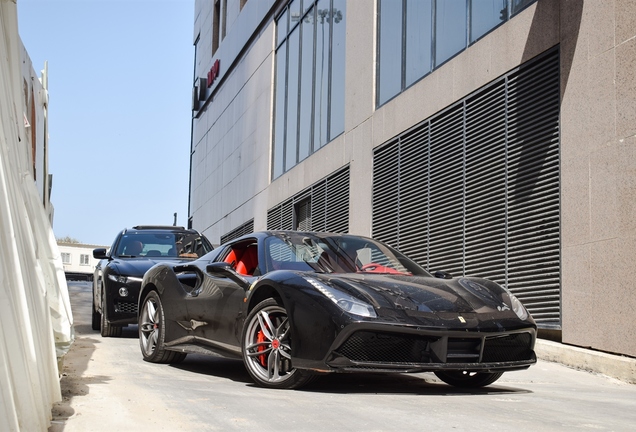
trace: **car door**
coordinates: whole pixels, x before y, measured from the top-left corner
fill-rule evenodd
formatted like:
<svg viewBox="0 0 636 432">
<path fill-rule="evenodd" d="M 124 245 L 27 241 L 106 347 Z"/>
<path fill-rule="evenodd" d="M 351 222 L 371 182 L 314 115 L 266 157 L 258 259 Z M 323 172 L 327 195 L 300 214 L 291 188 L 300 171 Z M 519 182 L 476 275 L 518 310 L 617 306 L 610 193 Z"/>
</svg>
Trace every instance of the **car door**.
<svg viewBox="0 0 636 432">
<path fill-rule="evenodd" d="M 198 290 L 189 298 L 187 303 L 188 313 L 191 319 L 197 321 L 193 326 L 193 334 L 213 342 L 219 347 L 234 351 L 240 348 L 240 325 L 245 317 L 245 299 L 247 291 L 246 286 L 241 285 L 231 278 L 218 273 L 211 274 L 206 272 L 203 280 Z M 216 256 L 215 262 L 225 262 L 231 265 L 233 269 L 246 272 L 246 258 L 242 258 L 249 243 L 241 243 L 228 246 Z M 240 275 L 250 284 L 258 277 L 244 273 Z"/>
</svg>

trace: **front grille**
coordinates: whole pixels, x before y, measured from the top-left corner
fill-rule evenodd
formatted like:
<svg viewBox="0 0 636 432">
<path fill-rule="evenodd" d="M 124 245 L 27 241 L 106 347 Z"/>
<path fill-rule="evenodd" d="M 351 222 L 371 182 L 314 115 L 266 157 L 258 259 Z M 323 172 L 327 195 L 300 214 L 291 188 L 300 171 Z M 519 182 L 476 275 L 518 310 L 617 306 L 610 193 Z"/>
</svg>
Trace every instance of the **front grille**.
<svg viewBox="0 0 636 432">
<path fill-rule="evenodd" d="M 447 346 L 447 363 L 475 363 L 479 362 L 481 342 L 481 338 L 449 338 Z"/>
<path fill-rule="evenodd" d="M 482 362 L 493 362 L 516 361 L 528 360 L 532 358 L 532 348 L 531 350 L 532 336 L 528 333 L 518 333 L 496 338 L 486 338 Z"/>
<path fill-rule="evenodd" d="M 385 333 L 378 333 L 362 331 L 353 334 L 337 351 L 341 355 L 348 358 L 353 361 L 362 362 L 405 363 L 426 363 L 430 362 L 430 342 L 436 340 L 436 338 L 424 338 L 419 336 L 401 335 L 396 335 Z"/>
<path fill-rule="evenodd" d="M 393 364 L 434 363 L 486 363 L 509 362 L 530 360 L 534 357 L 531 347 L 532 339 L 531 333 L 519 333 L 499 337 L 445 338 L 430 336 L 396 334 L 365 331 L 358 331 L 351 335 L 335 352 L 353 362 Z"/>
<path fill-rule="evenodd" d="M 115 300 L 114 306 L 115 312 L 124 313 L 132 313 L 137 314 L 138 307 L 136 302 L 128 302 L 119 300 Z"/>
</svg>

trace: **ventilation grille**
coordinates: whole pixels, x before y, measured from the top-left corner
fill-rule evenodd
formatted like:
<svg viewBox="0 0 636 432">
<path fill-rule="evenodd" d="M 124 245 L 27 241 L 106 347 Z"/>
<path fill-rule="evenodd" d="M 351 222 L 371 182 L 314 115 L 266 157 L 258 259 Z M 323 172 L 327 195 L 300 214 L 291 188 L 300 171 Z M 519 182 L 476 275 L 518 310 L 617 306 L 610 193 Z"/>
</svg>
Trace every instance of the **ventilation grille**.
<svg viewBox="0 0 636 432">
<path fill-rule="evenodd" d="M 221 245 L 227 242 L 240 237 L 244 235 L 252 233 L 254 230 L 254 221 L 255 220 L 251 219 L 238 227 L 227 233 L 221 236 Z"/>
<path fill-rule="evenodd" d="M 560 328 L 560 275 L 559 68 L 559 51 L 556 47 L 488 85 L 374 150 L 373 213 L 373 236 L 393 245 L 431 270 L 445 270 L 456 276 L 477 276 L 489 278 L 507 287 L 524 303 L 540 326 Z"/>
<path fill-rule="evenodd" d="M 349 229 L 349 165 L 328 177 L 316 183 L 280 204 L 268 210 L 267 225 L 268 230 L 291 230 L 296 229 L 301 230 L 334 232 L 339 233 L 346 233 Z"/>
</svg>

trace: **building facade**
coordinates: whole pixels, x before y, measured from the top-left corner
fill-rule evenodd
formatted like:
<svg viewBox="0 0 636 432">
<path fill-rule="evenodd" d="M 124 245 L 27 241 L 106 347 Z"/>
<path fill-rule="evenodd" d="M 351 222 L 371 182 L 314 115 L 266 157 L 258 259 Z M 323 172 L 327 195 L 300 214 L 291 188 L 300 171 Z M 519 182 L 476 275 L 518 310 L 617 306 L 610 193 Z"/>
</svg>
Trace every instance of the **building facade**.
<svg viewBox="0 0 636 432">
<path fill-rule="evenodd" d="M 58 242 L 58 246 L 61 256 L 65 274 L 67 279 L 71 280 L 75 279 L 80 280 L 92 280 L 95 268 L 99 261 L 93 257 L 93 249 L 106 246 L 89 245 L 73 243 Z"/>
<path fill-rule="evenodd" d="M 636 357 L 636 324 L 625 319 L 636 306 L 636 292 L 624 283 L 636 275 L 631 259 L 636 250 L 636 6 L 629 0 L 602 1 L 502 0 L 277 0 L 199 0 L 195 1 L 193 107 L 189 223 L 217 244 L 255 229 L 310 229 L 370 235 L 395 246 L 431 270 L 444 269 L 456 276 L 479 275 L 495 280 L 514 292 L 531 311 L 543 334 L 569 344 Z"/>
</svg>

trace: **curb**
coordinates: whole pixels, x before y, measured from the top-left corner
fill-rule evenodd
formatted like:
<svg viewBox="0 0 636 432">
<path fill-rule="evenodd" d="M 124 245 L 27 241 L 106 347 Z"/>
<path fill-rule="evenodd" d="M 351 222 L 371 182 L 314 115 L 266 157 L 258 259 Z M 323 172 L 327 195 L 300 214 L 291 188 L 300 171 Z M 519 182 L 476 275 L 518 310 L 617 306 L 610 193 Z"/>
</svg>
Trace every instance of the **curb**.
<svg viewBox="0 0 636 432">
<path fill-rule="evenodd" d="M 636 384 L 636 359 L 627 357 L 600 352 L 542 339 L 537 339 L 535 347 L 535 351 L 538 358 L 542 360 L 559 363 L 571 367 L 578 369 L 601 374 L 623 381 L 630 384 Z"/>
</svg>

